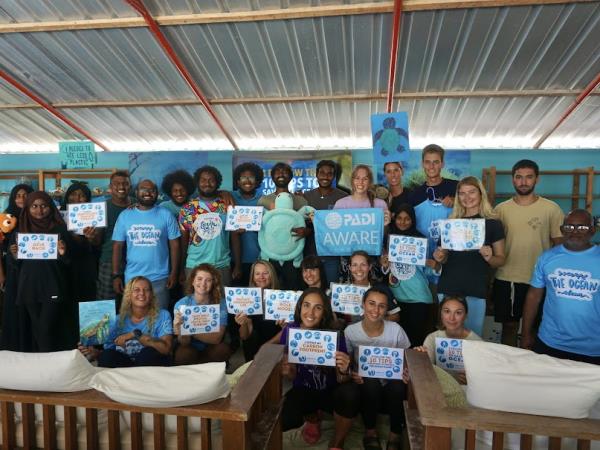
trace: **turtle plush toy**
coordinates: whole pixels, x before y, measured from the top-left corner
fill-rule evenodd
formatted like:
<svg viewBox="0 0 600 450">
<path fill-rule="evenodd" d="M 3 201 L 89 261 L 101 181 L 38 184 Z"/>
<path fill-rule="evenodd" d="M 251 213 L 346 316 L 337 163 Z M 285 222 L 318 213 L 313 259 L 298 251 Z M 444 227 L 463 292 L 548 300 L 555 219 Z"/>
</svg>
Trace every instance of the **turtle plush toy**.
<svg viewBox="0 0 600 450">
<path fill-rule="evenodd" d="M 263 215 L 262 226 L 258 235 L 258 239 L 261 250 L 261 258 L 279 261 L 281 265 L 286 261 L 293 261 L 294 267 L 299 267 L 302 260 L 305 241 L 304 237 L 299 239 L 291 233 L 293 228 L 305 227 L 305 220 L 309 215 L 314 213 L 315 209 L 309 206 L 305 206 L 296 212 L 293 208 L 293 198 L 290 193 L 284 192 L 277 195 L 274 209 L 268 211 Z"/>
<path fill-rule="evenodd" d="M 5 235 L 9 233 L 15 229 L 17 223 L 17 219 L 14 215 L 4 213 L 0 213 L 0 243 L 4 241 Z"/>
</svg>

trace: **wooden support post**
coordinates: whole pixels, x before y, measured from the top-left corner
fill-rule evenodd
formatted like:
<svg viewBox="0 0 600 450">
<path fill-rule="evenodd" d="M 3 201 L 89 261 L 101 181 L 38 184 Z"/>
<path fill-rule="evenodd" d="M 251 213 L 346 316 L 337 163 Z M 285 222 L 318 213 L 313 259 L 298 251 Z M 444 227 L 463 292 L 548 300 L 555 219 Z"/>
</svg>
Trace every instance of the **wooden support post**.
<svg viewBox="0 0 600 450">
<path fill-rule="evenodd" d="M 188 424 L 187 417 L 181 416 L 177 416 L 177 450 L 188 450 Z M 223 448 L 229 448 L 224 446 Z"/>
<path fill-rule="evenodd" d="M 109 450 L 121 450 L 120 429 L 120 415 L 119 411 L 109 410 L 108 413 L 108 436 Z"/>
<path fill-rule="evenodd" d="M 201 449 L 212 449 L 211 423 L 211 419 L 201 418 Z"/>
<path fill-rule="evenodd" d="M 500 432 L 493 432 L 492 450 L 503 450 L 504 437 L 504 433 Z"/>
<path fill-rule="evenodd" d="M 5 400 L 0 403 L 0 413 L 2 420 L 2 450 L 13 450 L 16 446 L 15 420 L 14 411 L 14 404 Z"/>
<path fill-rule="evenodd" d="M 496 169 L 495 165 L 490 167 L 490 172 L 489 179 L 490 187 L 488 191 L 488 198 L 490 202 L 491 205 L 494 206 L 496 201 L 496 183 L 497 179 L 496 175 Z"/>
<path fill-rule="evenodd" d="M 165 416 L 162 414 L 154 414 L 153 416 L 154 436 L 153 434 L 154 440 L 154 448 L 158 450 L 160 449 L 164 449 L 166 445 L 165 432 Z M 209 447 L 203 447 L 202 448 L 211 448 Z"/>
<path fill-rule="evenodd" d="M 137 412 L 130 412 L 130 421 L 131 443 L 131 450 L 143 450 L 143 438 L 142 417 L 141 413 Z"/>
<path fill-rule="evenodd" d="M 590 440 L 578 439 L 577 442 L 577 450 L 590 450 L 591 446 L 591 444 Z"/>
<path fill-rule="evenodd" d="M 43 428 L 44 450 L 56 450 L 57 446 L 56 435 L 56 428 L 55 409 L 55 405 L 43 405 Z"/>
<path fill-rule="evenodd" d="M 578 208 L 580 191 L 580 173 L 578 172 L 574 172 L 573 176 L 572 185 L 572 194 L 571 209 L 575 209 Z"/>
<path fill-rule="evenodd" d="M 427 450 L 451 450 L 451 429 L 447 428 L 430 426 L 425 426 L 424 446 L 423 448 Z"/>
<path fill-rule="evenodd" d="M 522 434 L 520 438 L 520 450 L 532 450 L 533 442 L 533 440 L 532 435 L 528 434 Z"/>
<path fill-rule="evenodd" d="M 35 426 L 34 405 L 29 403 L 22 403 L 21 405 L 22 411 L 21 416 L 22 423 L 23 445 L 23 450 L 34 450 L 37 448 L 36 439 Z"/>
<path fill-rule="evenodd" d="M 64 422 L 65 444 L 65 450 L 78 450 L 78 439 L 77 426 L 76 407 L 70 407 L 64 406 Z"/>
<path fill-rule="evenodd" d="M 86 408 L 86 438 L 87 450 L 98 450 L 99 446 L 98 425 L 98 417 L 97 410 L 93 408 Z"/>
<path fill-rule="evenodd" d="M 585 202 L 585 208 L 591 215 L 593 206 L 593 194 L 594 172 L 594 167 L 588 167 L 587 172 L 587 178 Z"/>
<path fill-rule="evenodd" d="M 475 450 L 476 446 L 476 431 L 474 430 L 465 430 L 465 450 Z"/>
<path fill-rule="evenodd" d="M 223 420 L 222 423 L 223 449 L 249 450 L 251 447 L 251 443 L 249 429 L 245 422 L 232 421 L 228 420 Z M 449 448 L 447 449 L 439 449 L 442 450 L 450 450 Z"/>
<path fill-rule="evenodd" d="M 548 450 L 560 450 L 561 448 L 561 438 L 559 437 L 549 437 L 548 446 Z"/>
</svg>

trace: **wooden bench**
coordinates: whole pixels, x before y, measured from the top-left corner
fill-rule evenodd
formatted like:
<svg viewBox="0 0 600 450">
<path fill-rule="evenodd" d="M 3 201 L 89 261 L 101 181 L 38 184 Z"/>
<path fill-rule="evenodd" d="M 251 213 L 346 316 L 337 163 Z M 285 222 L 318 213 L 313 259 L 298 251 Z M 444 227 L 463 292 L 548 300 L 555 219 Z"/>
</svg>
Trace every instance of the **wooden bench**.
<svg viewBox="0 0 600 450">
<path fill-rule="evenodd" d="M 188 418 L 200 417 L 201 450 L 212 449 L 211 421 L 217 419 L 221 421 L 222 449 L 266 449 L 279 450 L 282 446 L 282 435 L 280 423 L 280 414 L 282 405 L 280 363 L 284 348 L 279 345 L 264 345 L 257 354 L 254 361 L 227 398 L 200 405 L 170 408 L 153 408 L 132 406 L 113 401 L 100 392 L 94 390 L 72 393 L 58 393 L 0 390 L 0 414 L 2 418 L 2 450 L 15 450 L 16 446 L 17 423 L 15 419 L 15 403 L 21 403 L 22 448 L 27 449 L 41 448 L 49 450 L 57 449 L 57 431 L 55 416 L 55 406 L 64 406 L 64 450 L 74 450 L 78 448 L 78 426 L 76 418 L 76 408 L 85 408 L 85 421 L 86 449 L 101 449 L 99 441 L 98 410 L 107 411 L 108 444 L 102 447 L 111 450 L 122 449 L 121 441 L 120 412 L 128 411 L 131 416 L 129 431 L 131 450 L 143 450 L 149 443 L 143 441 L 142 413 L 153 414 L 152 448 L 157 450 L 166 448 L 165 416 L 176 416 L 177 425 L 177 450 L 186 450 L 190 447 L 188 441 Z M 34 408 L 36 404 L 43 406 L 43 442 L 36 442 Z"/>
<path fill-rule="evenodd" d="M 408 400 L 404 405 L 406 414 L 407 428 L 411 450 L 451 450 L 451 429 L 465 430 L 464 450 L 476 450 L 476 430 L 485 430 L 493 433 L 492 450 L 503 450 L 505 433 L 520 433 L 520 450 L 532 450 L 534 436 L 548 436 L 548 450 L 560 450 L 562 438 L 577 438 L 577 450 L 590 450 L 590 441 L 600 441 L 600 420 L 592 419 L 571 419 L 503 412 L 472 407 L 461 408 L 449 407 L 446 402 L 439 383 L 427 354 L 410 350 L 405 353 L 410 377 Z"/>
</svg>

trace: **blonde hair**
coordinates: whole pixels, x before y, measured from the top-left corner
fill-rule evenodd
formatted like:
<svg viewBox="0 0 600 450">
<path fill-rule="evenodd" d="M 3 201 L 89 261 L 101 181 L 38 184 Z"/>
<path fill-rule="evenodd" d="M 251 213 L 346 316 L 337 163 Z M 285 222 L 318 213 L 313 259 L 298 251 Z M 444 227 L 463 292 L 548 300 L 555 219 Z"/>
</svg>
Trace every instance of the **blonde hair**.
<svg viewBox="0 0 600 450">
<path fill-rule="evenodd" d="M 479 209 L 479 215 L 483 218 L 487 219 L 497 217 L 488 199 L 487 193 L 482 183 L 477 177 L 471 176 L 467 176 L 459 181 L 457 186 L 453 209 L 452 213 L 450 214 L 449 218 L 453 219 L 465 217 L 466 211 L 460 202 L 459 195 L 459 191 L 462 186 L 472 186 L 478 189 L 481 197 Z"/>
<path fill-rule="evenodd" d="M 151 281 L 145 277 L 141 276 L 136 276 L 128 281 L 124 289 L 121 306 L 119 312 L 119 320 L 120 326 L 124 326 L 126 316 L 132 317 L 132 303 L 133 285 L 139 281 L 146 281 L 150 287 L 151 295 L 151 301 L 149 309 L 146 315 L 148 328 L 151 330 L 159 314 L 159 306 L 157 297 L 154 293 Z"/>
<path fill-rule="evenodd" d="M 203 263 L 194 267 L 191 271 L 186 281 L 186 292 L 189 296 L 194 294 L 194 288 L 193 283 L 197 273 L 202 271 L 210 274 L 212 278 L 212 286 L 209 294 L 210 304 L 219 304 L 222 298 L 221 274 L 215 267 L 207 263 Z"/>
<path fill-rule="evenodd" d="M 256 260 L 252 265 L 250 270 L 249 281 L 249 287 L 256 287 L 254 280 L 254 275 L 257 265 L 263 265 L 266 267 L 270 277 L 271 282 L 270 283 L 269 289 L 279 289 L 279 281 L 274 268 L 272 264 L 265 260 Z"/>
<path fill-rule="evenodd" d="M 367 176 L 369 180 L 369 189 L 367 190 L 367 194 L 370 205 L 372 208 L 374 205 L 375 195 L 372 189 L 374 182 L 374 178 L 373 173 L 370 167 L 364 164 L 359 164 L 353 168 L 351 175 L 351 180 L 353 181 L 356 176 L 358 171 L 362 169 L 367 172 Z M 352 193 L 354 193 L 354 186 L 352 182 Z"/>
</svg>

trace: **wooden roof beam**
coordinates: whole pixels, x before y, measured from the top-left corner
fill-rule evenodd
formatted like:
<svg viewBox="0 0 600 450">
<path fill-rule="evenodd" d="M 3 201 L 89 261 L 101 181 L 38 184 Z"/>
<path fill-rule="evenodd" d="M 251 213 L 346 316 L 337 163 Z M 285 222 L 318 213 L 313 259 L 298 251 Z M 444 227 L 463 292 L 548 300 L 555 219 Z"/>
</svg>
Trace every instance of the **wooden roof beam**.
<svg viewBox="0 0 600 450">
<path fill-rule="evenodd" d="M 198 24 L 229 23 L 279 20 L 369 14 L 392 13 L 394 8 L 394 1 L 387 2 L 338 5 L 328 5 L 308 7 L 221 13 L 187 14 L 153 17 L 159 26 L 174 26 Z M 22 33 L 100 29 L 145 27 L 146 23 L 142 17 L 129 17 L 82 20 L 73 20 L 0 24 L 0 34 L 7 33 Z M 551 4 L 589 3 L 597 0 L 403 0 L 403 12 L 410 12 L 434 10 L 498 7 L 519 6 L 530 6 Z"/>
</svg>

